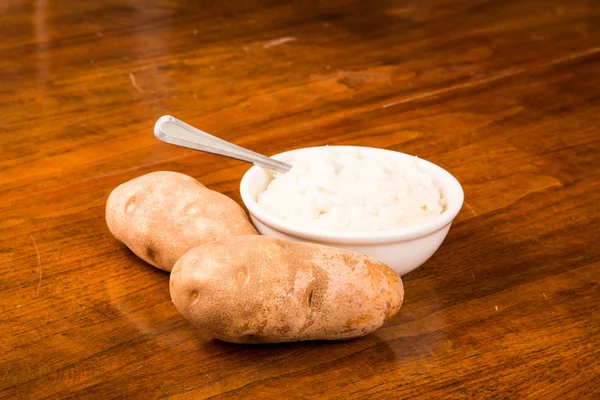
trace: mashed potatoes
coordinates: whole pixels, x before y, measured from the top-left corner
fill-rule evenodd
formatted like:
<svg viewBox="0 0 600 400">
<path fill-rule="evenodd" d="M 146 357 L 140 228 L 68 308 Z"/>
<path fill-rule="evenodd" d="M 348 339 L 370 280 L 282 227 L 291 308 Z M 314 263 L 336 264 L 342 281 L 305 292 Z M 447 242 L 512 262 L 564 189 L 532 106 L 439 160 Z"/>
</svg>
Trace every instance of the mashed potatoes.
<svg viewBox="0 0 600 400">
<path fill-rule="evenodd" d="M 297 226 L 322 232 L 367 232 L 382 231 L 414 225 L 437 216 L 444 212 L 446 203 L 440 190 L 434 183 L 431 176 L 419 168 L 416 159 L 406 160 L 385 152 L 375 155 L 363 155 L 357 150 L 342 150 L 326 148 L 308 150 L 297 155 L 291 163 L 293 167 L 287 174 L 276 173 L 266 189 L 257 196 L 257 202 L 264 210 Z"/>
</svg>

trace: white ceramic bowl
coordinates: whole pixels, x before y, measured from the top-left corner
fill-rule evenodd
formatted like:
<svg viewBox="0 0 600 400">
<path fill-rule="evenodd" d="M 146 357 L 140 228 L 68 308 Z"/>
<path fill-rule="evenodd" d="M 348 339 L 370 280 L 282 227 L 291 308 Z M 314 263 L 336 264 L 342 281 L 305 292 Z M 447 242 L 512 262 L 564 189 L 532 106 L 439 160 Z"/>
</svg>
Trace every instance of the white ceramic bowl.
<svg viewBox="0 0 600 400">
<path fill-rule="evenodd" d="M 337 247 L 364 254 L 390 266 L 401 276 L 417 268 L 429 259 L 439 247 L 447 235 L 453 220 L 461 209 L 465 195 L 460 184 L 450 173 L 438 166 L 422 159 L 417 159 L 418 166 L 432 175 L 434 181 L 440 188 L 447 201 L 447 208 L 441 215 L 414 226 L 378 232 L 360 233 L 321 233 L 295 226 L 291 223 L 269 213 L 260 207 L 256 200 L 258 194 L 265 190 L 273 175 L 272 171 L 254 166 L 247 171 L 241 181 L 240 190 L 242 199 L 249 212 L 251 220 L 260 234 L 292 241 L 312 242 Z M 337 150 L 360 150 L 364 155 L 387 153 L 403 159 L 414 159 L 414 156 L 389 150 L 375 148 L 351 146 L 328 146 Z M 283 161 L 291 161 L 295 154 L 309 149 L 304 148 L 278 154 L 271 157 Z"/>
</svg>

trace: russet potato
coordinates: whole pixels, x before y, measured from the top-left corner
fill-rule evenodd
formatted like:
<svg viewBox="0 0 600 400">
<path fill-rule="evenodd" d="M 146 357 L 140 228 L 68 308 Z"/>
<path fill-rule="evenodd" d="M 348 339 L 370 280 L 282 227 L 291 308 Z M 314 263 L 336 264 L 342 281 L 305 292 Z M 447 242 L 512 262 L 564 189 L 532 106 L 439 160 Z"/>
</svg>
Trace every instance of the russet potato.
<svg viewBox="0 0 600 400">
<path fill-rule="evenodd" d="M 231 198 L 207 188 L 192 177 L 180 173 L 165 171 L 150 173 L 133 179 L 120 185 L 111 192 L 106 204 L 106 222 L 111 233 L 143 260 L 156 267 L 169 272 L 178 258 L 191 248 L 204 243 L 239 235 L 257 235 L 244 210 Z"/>
<path fill-rule="evenodd" d="M 380 327 L 399 311 L 403 300 L 403 285 L 399 276 L 388 266 L 365 256 L 344 250 L 315 244 L 290 242 L 270 237 L 253 235 L 235 237 L 201 245 L 186 252 L 176 263 L 170 277 L 170 290 L 172 301 L 181 314 L 204 333 L 221 340 L 236 343 L 268 343 L 310 340 L 330 340 L 349 339 L 367 335 Z"/>
</svg>

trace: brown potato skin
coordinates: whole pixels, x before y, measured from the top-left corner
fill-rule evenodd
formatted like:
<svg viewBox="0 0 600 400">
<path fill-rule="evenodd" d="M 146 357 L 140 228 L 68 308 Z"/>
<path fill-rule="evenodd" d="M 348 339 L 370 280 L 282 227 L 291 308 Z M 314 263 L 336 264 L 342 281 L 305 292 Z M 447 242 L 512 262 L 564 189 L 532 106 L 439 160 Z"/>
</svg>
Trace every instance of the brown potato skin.
<svg viewBox="0 0 600 400">
<path fill-rule="evenodd" d="M 376 330 L 397 313 L 403 301 L 403 285 L 399 276 L 388 266 L 365 256 L 345 250 L 309 243 L 290 242 L 266 236 L 241 236 L 198 246 L 185 253 L 176 263 L 170 277 L 170 290 L 172 301 L 181 314 L 204 333 L 223 341 L 237 343 L 270 343 L 312 340 L 337 340 L 361 337 Z"/>
<path fill-rule="evenodd" d="M 113 236 L 123 243 L 139 257 L 148 263 L 162 270 L 170 271 L 178 258 L 190 249 L 203 243 L 239 235 L 258 235 L 244 211 L 235 201 L 224 195 L 207 188 L 191 177 L 184 174 L 167 171 L 157 171 L 135 178 L 120 185 L 111 192 L 106 203 L 106 223 Z"/>
</svg>

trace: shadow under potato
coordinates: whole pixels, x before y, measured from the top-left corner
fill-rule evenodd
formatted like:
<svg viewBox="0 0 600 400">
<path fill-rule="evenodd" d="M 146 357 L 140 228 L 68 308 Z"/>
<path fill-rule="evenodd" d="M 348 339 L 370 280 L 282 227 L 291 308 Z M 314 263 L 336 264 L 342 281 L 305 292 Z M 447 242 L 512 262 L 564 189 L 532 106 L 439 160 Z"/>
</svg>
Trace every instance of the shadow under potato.
<svg viewBox="0 0 600 400">
<path fill-rule="evenodd" d="M 216 339 L 212 339 L 209 345 L 214 348 L 224 352 L 233 352 L 237 354 L 244 354 L 250 357 L 256 357 L 261 359 L 265 357 L 270 358 L 282 356 L 287 357 L 293 356 L 305 361 L 315 360 L 320 363 L 325 362 L 329 362 L 367 351 L 373 352 L 373 355 L 380 361 L 396 361 L 397 358 L 394 351 L 387 342 L 379 338 L 373 333 L 363 337 L 343 340 L 319 340 L 279 343 L 238 344 L 226 342 Z"/>
</svg>

